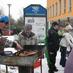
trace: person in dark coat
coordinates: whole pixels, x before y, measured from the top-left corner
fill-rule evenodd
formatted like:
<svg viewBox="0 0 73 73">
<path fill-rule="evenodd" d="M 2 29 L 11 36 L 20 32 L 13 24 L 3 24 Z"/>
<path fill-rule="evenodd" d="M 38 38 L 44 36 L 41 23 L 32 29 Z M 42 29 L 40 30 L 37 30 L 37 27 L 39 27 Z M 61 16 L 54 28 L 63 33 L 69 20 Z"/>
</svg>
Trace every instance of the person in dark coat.
<svg viewBox="0 0 73 73">
<path fill-rule="evenodd" d="M 58 70 L 55 65 L 57 52 L 59 48 L 59 44 L 60 40 L 59 41 L 60 37 L 58 34 L 59 24 L 57 22 L 53 22 L 52 25 L 52 26 L 48 31 L 48 40 L 47 47 L 49 58 L 49 59 L 51 63 L 48 62 L 49 69 L 49 73 L 54 73 L 55 70 L 57 73 Z"/>
<path fill-rule="evenodd" d="M 67 59 L 64 71 L 64 73 L 73 73 L 73 48 L 71 52 L 69 55 L 68 59 Z"/>
</svg>

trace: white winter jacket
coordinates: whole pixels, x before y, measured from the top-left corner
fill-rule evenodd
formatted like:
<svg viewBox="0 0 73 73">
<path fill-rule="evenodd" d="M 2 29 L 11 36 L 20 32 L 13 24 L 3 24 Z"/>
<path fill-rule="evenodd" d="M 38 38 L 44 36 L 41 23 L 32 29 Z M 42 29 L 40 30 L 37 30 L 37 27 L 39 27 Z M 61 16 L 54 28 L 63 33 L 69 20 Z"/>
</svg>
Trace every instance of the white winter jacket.
<svg viewBox="0 0 73 73">
<path fill-rule="evenodd" d="M 62 46 L 66 47 L 71 46 L 73 49 L 73 38 L 70 33 L 67 32 L 62 35 L 65 37 L 62 38 L 60 42 L 60 46 Z"/>
</svg>

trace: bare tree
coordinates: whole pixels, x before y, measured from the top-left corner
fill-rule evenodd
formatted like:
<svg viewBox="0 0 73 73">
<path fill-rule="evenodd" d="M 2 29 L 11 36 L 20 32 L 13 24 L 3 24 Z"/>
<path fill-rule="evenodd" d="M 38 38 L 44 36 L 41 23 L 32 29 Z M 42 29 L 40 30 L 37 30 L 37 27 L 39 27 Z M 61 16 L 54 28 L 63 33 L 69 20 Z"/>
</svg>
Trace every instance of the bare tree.
<svg viewBox="0 0 73 73">
<path fill-rule="evenodd" d="M 19 29 L 22 29 L 24 26 L 24 19 L 25 18 L 21 17 L 17 20 L 17 23 L 16 24 Z"/>
<path fill-rule="evenodd" d="M 10 16 L 10 23 L 11 25 L 15 25 L 16 22 L 12 16 Z"/>
</svg>

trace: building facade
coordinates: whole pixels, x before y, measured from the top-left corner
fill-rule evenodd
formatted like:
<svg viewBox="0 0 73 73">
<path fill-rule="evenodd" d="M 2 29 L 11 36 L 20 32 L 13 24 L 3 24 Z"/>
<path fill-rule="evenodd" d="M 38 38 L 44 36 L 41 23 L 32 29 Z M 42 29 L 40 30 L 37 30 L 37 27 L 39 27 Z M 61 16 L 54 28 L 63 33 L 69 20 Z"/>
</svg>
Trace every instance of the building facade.
<svg viewBox="0 0 73 73">
<path fill-rule="evenodd" d="M 68 19 L 66 20 L 73 19 L 73 0 L 46 0 L 48 1 L 47 4 L 47 15 L 48 21 L 53 21 L 61 19 L 59 20 L 64 20 Z"/>
</svg>

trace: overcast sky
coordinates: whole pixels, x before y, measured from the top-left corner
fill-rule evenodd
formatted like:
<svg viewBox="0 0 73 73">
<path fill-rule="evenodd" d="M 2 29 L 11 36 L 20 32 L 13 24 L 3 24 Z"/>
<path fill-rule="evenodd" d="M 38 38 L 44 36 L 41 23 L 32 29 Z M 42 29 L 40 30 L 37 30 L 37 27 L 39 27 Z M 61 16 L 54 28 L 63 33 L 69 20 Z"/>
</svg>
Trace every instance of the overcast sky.
<svg viewBox="0 0 73 73">
<path fill-rule="evenodd" d="M 21 16 L 23 16 L 23 8 L 24 8 L 31 4 L 40 4 L 44 7 L 46 8 L 47 6 L 47 0 L 0 0 L 0 9 L 3 9 L 4 13 L 4 14 L 8 16 L 8 5 L 6 4 L 12 4 L 11 7 L 11 12 L 10 12 L 12 17 L 16 20 Z"/>
</svg>

